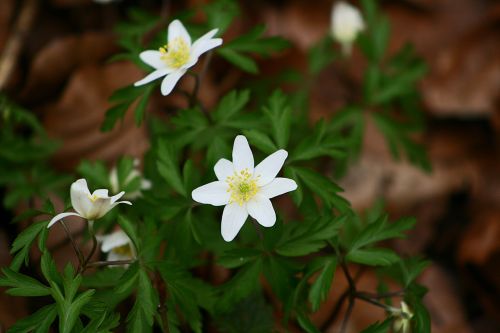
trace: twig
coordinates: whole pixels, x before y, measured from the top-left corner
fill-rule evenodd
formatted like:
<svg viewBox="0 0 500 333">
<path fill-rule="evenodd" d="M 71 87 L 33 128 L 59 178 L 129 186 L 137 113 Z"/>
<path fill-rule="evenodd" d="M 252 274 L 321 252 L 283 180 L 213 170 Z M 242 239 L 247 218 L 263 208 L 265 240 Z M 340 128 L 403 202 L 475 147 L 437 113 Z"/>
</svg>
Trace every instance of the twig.
<svg viewBox="0 0 500 333">
<path fill-rule="evenodd" d="M 67 235 L 78 258 L 79 262 L 79 266 L 78 271 L 80 271 L 83 266 L 85 261 L 84 258 L 84 257 L 80 249 L 76 243 L 71 232 L 69 230 L 63 219 L 61 219 L 60 222 L 64 229 Z"/>
<path fill-rule="evenodd" d="M 0 90 L 4 89 L 16 64 L 17 58 L 22 46 L 22 42 L 25 36 L 29 31 L 38 6 L 38 0 L 25 0 L 10 37 L 6 44 L 4 51 L 0 57 Z"/>
<path fill-rule="evenodd" d="M 122 265 L 126 265 L 131 264 L 135 262 L 135 260 L 117 260 L 113 261 L 98 261 L 87 263 L 86 268 L 92 267 L 113 266 Z"/>
</svg>

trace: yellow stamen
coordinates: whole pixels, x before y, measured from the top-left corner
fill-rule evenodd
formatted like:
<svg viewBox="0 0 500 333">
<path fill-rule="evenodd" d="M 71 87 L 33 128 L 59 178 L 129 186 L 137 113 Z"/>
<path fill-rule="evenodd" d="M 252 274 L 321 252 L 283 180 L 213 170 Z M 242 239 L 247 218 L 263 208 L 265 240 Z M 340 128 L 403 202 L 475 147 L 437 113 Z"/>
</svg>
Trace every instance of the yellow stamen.
<svg viewBox="0 0 500 333">
<path fill-rule="evenodd" d="M 190 55 L 190 49 L 188 45 L 185 40 L 180 37 L 177 37 L 168 44 L 163 47 L 160 47 L 161 59 L 165 62 L 168 67 L 173 68 L 179 68 L 184 65 L 189 61 Z"/>
<path fill-rule="evenodd" d="M 95 194 L 91 194 L 93 195 L 88 195 L 88 197 L 91 201 L 93 203 L 98 199 L 100 198 Z"/>
<path fill-rule="evenodd" d="M 113 248 L 112 251 L 120 255 L 129 257 L 133 257 L 133 255 L 131 247 L 129 244 L 126 244 L 121 246 Z"/>
<path fill-rule="evenodd" d="M 231 193 L 230 198 L 230 203 L 236 202 L 241 206 L 255 196 L 258 192 L 259 188 L 257 184 L 258 175 L 255 179 L 249 172 L 247 168 L 237 173 L 235 171 L 234 175 L 226 177 L 226 182 L 228 183 L 229 187 L 227 191 Z"/>
</svg>

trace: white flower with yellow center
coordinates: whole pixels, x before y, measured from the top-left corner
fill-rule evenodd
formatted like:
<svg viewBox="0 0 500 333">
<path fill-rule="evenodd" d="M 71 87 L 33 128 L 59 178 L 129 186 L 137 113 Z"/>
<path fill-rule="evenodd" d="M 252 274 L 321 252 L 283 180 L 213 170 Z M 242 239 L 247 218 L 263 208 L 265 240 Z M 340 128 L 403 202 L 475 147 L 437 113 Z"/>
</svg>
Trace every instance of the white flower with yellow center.
<svg viewBox="0 0 500 333">
<path fill-rule="evenodd" d="M 394 321 L 393 326 L 394 332 L 401 333 L 410 333 L 411 331 L 411 320 L 413 316 L 413 312 L 412 312 L 407 304 L 403 301 L 401 303 L 401 309 L 397 309 L 393 311 L 393 315 L 397 317 Z"/>
<path fill-rule="evenodd" d="M 201 55 L 206 52 L 222 44 L 222 38 L 213 38 L 219 29 L 214 29 L 204 35 L 191 44 L 191 38 L 182 23 L 178 20 L 174 20 L 168 27 L 168 44 L 162 47 L 158 50 L 149 50 L 141 52 L 139 56 L 143 62 L 156 69 L 140 81 L 135 82 L 135 86 L 143 85 L 165 76 L 161 85 L 161 91 L 164 96 L 170 94 L 176 84 L 189 68 L 195 65 Z"/>
<path fill-rule="evenodd" d="M 93 221 L 100 218 L 117 205 L 123 203 L 130 205 L 132 205 L 132 203 L 128 201 L 118 201 L 126 192 L 121 192 L 114 196 L 110 197 L 109 198 L 107 189 L 100 189 L 96 190 L 92 193 L 89 191 L 87 183 L 85 179 L 79 179 L 71 185 L 70 193 L 72 206 L 76 212 L 71 212 L 61 213 L 52 218 L 47 227 L 49 228 L 58 221 L 69 216 L 78 216 L 89 221 Z"/>
<path fill-rule="evenodd" d="M 127 260 L 131 260 L 136 258 L 136 251 L 134 246 L 131 240 L 123 230 L 118 230 L 113 233 L 101 236 L 98 236 L 98 239 L 101 243 L 101 250 L 103 253 L 107 253 L 107 261 Z"/>
<path fill-rule="evenodd" d="M 224 240 L 229 242 L 234 239 L 249 215 L 255 219 L 259 224 L 265 227 L 272 227 L 276 221 L 276 215 L 270 199 L 296 189 L 297 185 L 293 179 L 276 177 L 288 155 L 287 151 L 281 149 L 270 155 L 255 167 L 253 155 L 247 140 L 244 136 L 240 135 L 235 138 L 232 154 L 233 162 L 221 158 L 215 165 L 214 170 L 218 180 L 197 188 L 192 193 L 192 198 L 198 202 L 215 206 L 225 206 L 222 216 L 221 233 Z"/>
<path fill-rule="evenodd" d="M 342 50 L 345 55 L 350 55 L 352 44 L 355 40 L 358 34 L 366 28 L 360 12 L 357 8 L 343 1 L 339 1 L 333 6 L 331 14 L 331 28 L 333 37 L 342 45 Z"/>
</svg>

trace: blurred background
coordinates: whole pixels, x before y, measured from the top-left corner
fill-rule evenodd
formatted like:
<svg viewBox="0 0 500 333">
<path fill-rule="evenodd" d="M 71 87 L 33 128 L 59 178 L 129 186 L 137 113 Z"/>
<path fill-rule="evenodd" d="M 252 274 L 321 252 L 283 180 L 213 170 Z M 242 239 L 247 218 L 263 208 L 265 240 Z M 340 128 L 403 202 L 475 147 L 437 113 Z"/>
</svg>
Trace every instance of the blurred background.
<svg viewBox="0 0 500 333">
<path fill-rule="evenodd" d="M 390 50 L 398 50 L 406 42 L 412 43 L 417 54 L 427 62 L 428 72 L 419 84 L 426 127 L 418 139 L 425 144 L 432 166 L 432 173 L 427 173 L 407 163 L 393 160 L 380 133 L 368 121 L 361 156 L 338 182 L 346 190 L 345 195 L 360 212 L 382 202 L 392 217 L 416 215 L 418 223 L 407 239 L 389 244 L 401 253 L 422 254 L 433 262 L 419 279 L 430 290 L 425 300 L 431 314 L 434 333 L 500 332 L 500 0 L 385 0 L 379 2 L 383 13 L 388 16 L 391 24 Z M 131 113 L 112 132 L 99 132 L 111 92 L 141 79 L 143 72 L 128 61 L 108 62 L 109 58 L 120 50 L 113 28 L 117 22 L 124 19 L 128 8 L 139 5 L 167 18 L 177 11 L 202 5 L 204 0 L 141 1 L 42 0 L 0 0 L 0 89 L 14 101 L 33 112 L 41 120 L 48 135 L 61 143 L 50 163 L 58 171 L 72 171 L 82 159 L 101 159 L 111 164 L 124 154 L 141 157 L 148 147 L 147 127 L 136 128 Z M 258 76 L 246 74 L 220 59 L 214 59 L 202 84 L 200 96 L 209 109 L 230 89 L 261 80 L 271 80 L 288 68 L 306 72 L 308 50 L 329 32 L 332 0 L 241 0 L 242 14 L 223 37 L 227 41 L 261 22 L 267 27 L 267 34 L 282 36 L 291 42 L 290 48 L 267 59 L 257 59 L 261 70 Z M 332 117 L 342 106 L 360 97 L 363 71 L 363 59 L 355 47 L 350 58 L 342 59 L 327 67 L 311 84 L 309 103 L 313 120 Z M 36 308 L 36 304 L 0 293 L 0 323 L 5 328 Z M 0 267 L 10 263 L 9 246 L 17 232 L 17 225 L 9 225 L 13 213 L 3 210 L 0 214 Z M 337 324 L 329 321 L 333 306 L 345 284 L 339 273 L 330 298 L 316 314 L 314 321 L 326 331 L 333 331 Z M 376 318 L 372 307 L 357 302 L 351 319 L 350 332 L 357 332 Z M 157 113 L 187 106 L 181 95 L 162 97 L 158 93 L 147 112 Z M 359 284 L 373 287 L 377 281 L 373 274 L 365 274 Z M 192 83 L 185 80 L 180 84 L 188 86 Z"/>
</svg>

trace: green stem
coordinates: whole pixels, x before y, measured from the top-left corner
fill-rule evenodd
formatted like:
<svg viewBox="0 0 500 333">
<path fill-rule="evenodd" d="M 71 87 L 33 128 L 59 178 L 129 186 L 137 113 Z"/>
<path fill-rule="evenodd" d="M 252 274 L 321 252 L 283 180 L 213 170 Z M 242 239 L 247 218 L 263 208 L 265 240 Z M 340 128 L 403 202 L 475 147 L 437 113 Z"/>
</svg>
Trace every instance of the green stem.
<svg viewBox="0 0 500 333">
<path fill-rule="evenodd" d="M 66 233 L 78 258 L 79 262 L 79 266 L 78 270 L 80 271 L 84 264 L 85 260 L 83 255 L 80 249 L 76 243 L 71 232 L 65 223 L 63 219 L 60 220 L 62 226 Z"/>
</svg>

